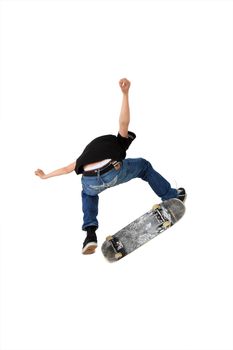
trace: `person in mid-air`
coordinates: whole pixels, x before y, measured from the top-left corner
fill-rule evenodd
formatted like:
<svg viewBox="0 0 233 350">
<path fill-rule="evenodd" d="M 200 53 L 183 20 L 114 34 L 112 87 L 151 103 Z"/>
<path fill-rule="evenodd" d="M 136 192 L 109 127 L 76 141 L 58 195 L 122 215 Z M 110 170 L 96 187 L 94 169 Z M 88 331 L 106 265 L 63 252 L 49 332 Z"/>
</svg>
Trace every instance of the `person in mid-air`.
<svg viewBox="0 0 233 350">
<path fill-rule="evenodd" d="M 94 253 L 97 246 L 97 240 L 96 231 L 99 225 L 97 218 L 98 212 L 99 194 L 103 191 L 114 186 L 125 183 L 135 178 L 140 178 L 148 183 L 157 196 L 164 200 L 172 198 L 177 198 L 184 202 L 186 195 L 184 188 L 175 189 L 171 187 L 170 183 L 156 171 L 148 161 L 142 158 L 131 159 L 126 157 L 126 152 L 132 142 L 137 137 L 134 133 L 128 130 L 130 119 L 129 96 L 130 81 L 124 78 L 119 81 L 119 83 L 123 96 L 119 120 L 119 131 L 117 135 L 106 135 L 98 137 L 89 143 L 76 161 L 67 166 L 47 174 L 39 169 L 35 171 L 36 175 L 43 179 L 70 173 L 75 171 L 77 175 L 82 174 L 81 180 L 82 184 L 82 199 L 83 221 L 82 230 L 86 231 L 86 237 L 83 244 L 82 254 L 90 254 Z"/>
</svg>

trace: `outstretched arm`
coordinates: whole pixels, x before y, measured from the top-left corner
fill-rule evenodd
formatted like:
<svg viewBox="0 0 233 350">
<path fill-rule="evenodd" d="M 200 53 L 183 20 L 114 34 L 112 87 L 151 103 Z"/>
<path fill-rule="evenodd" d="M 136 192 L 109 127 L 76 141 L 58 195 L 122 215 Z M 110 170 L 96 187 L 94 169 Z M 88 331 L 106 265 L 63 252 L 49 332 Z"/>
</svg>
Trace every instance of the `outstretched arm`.
<svg viewBox="0 0 233 350">
<path fill-rule="evenodd" d="M 128 128 L 130 121 L 130 113 L 129 102 L 129 98 L 128 94 L 129 90 L 131 84 L 130 81 L 125 78 L 124 78 L 119 81 L 119 84 L 123 94 L 122 104 L 120 113 L 119 124 L 119 132 L 122 137 L 128 137 Z"/>
<path fill-rule="evenodd" d="M 70 173 L 75 169 L 76 162 L 73 163 L 67 166 L 56 170 L 50 173 L 46 174 L 40 169 L 38 169 L 35 171 L 35 175 L 39 176 L 42 179 L 47 179 L 51 177 L 58 176 Z"/>
</svg>

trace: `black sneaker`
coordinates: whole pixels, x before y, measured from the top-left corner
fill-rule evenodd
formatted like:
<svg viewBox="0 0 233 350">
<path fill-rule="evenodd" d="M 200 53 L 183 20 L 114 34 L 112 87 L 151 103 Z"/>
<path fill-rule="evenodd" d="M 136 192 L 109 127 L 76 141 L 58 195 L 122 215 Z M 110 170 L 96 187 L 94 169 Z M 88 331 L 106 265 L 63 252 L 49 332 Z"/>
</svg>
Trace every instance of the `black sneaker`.
<svg viewBox="0 0 233 350">
<path fill-rule="evenodd" d="M 91 233 L 93 234 L 88 234 L 85 240 L 84 241 L 83 245 L 82 254 L 88 255 L 86 254 L 92 254 L 94 253 L 96 248 L 97 248 L 97 237 L 95 233 Z"/>
<path fill-rule="evenodd" d="M 178 194 L 177 198 L 183 202 L 185 202 L 187 196 L 186 192 L 184 188 L 180 188 L 177 190 Z"/>
</svg>

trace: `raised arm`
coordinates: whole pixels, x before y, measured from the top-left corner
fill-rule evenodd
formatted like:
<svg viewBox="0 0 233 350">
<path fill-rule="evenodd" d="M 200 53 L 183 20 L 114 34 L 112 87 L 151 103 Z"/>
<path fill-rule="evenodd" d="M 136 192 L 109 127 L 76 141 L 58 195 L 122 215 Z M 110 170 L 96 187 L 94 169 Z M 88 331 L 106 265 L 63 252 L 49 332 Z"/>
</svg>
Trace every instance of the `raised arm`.
<svg viewBox="0 0 233 350">
<path fill-rule="evenodd" d="M 70 173 L 75 169 L 76 162 L 74 162 L 67 166 L 56 170 L 50 173 L 46 174 L 40 169 L 38 169 L 35 171 L 35 175 L 39 176 L 42 179 L 48 179 L 48 178 L 62 175 Z"/>
<path fill-rule="evenodd" d="M 125 78 L 124 78 L 119 81 L 119 84 L 122 91 L 123 95 L 121 108 L 119 120 L 119 132 L 122 137 L 128 137 L 128 128 L 130 121 L 130 116 L 129 99 L 128 92 L 129 94 L 130 83 L 131 85 L 130 81 Z"/>
</svg>

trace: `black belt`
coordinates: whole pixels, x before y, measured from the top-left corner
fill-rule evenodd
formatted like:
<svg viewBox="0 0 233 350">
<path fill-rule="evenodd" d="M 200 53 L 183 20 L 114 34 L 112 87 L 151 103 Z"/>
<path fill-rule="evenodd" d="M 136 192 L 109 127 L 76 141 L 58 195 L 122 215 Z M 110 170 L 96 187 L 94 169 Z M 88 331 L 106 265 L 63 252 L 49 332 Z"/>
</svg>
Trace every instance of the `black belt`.
<svg viewBox="0 0 233 350">
<path fill-rule="evenodd" d="M 83 172 L 83 176 L 94 176 L 101 175 L 108 172 L 109 171 L 114 168 L 117 170 L 121 167 L 120 166 L 121 162 L 117 161 L 111 161 L 104 166 L 100 168 L 91 170 L 89 171 L 85 171 Z"/>
</svg>

